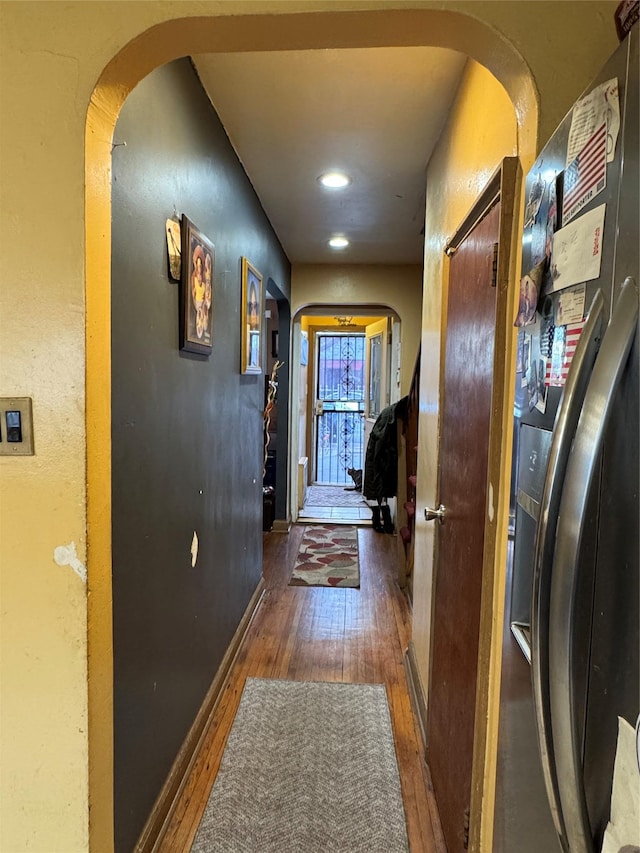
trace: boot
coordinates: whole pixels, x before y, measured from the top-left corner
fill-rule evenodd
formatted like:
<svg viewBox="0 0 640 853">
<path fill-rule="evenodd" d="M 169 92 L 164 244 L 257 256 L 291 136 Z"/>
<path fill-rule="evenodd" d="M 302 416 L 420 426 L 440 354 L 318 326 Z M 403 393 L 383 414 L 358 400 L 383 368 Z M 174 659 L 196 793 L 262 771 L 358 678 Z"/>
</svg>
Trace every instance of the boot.
<svg viewBox="0 0 640 853">
<path fill-rule="evenodd" d="M 381 522 L 381 506 L 373 506 L 372 509 L 373 516 L 372 523 L 373 529 L 377 532 L 385 532 Z"/>
<path fill-rule="evenodd" d="M 383 529 L 385 533 L 394 533 L 394 525 L 391 518 L 390 507 L 387 505 L 383 505 L 381 508 L 381 512 L 383 524 Z"/>
</svg>

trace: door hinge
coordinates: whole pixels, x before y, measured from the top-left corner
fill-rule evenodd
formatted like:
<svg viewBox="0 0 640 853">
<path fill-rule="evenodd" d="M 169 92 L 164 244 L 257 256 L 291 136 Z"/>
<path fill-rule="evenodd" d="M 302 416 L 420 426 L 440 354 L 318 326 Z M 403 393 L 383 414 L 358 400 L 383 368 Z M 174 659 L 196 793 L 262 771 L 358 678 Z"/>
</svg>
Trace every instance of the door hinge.
<svg viewBox="0 0 640 853">
<path fill-rule="evenodd" d="M 466 851 L 469 845 L 469 833 L 470 813 L 470 809 L 471 808 L 467 807 L 464 812 L 463 831 L 463 846 Z"/>
<path fill-rule="evenodd" d="M 496 288 L 497 284 L 497 277 L 498 259 L 498 255 L 499 245 L 496 241 L 493 245 L 492 275 L 491 286 Z"/>
</svg>

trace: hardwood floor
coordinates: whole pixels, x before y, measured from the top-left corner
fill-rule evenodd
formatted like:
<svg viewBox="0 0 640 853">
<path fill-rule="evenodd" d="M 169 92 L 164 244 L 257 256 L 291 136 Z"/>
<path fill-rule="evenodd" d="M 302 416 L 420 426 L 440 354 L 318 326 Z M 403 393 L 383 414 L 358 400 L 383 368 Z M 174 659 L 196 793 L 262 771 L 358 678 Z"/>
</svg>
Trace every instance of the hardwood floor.
<svg viewBox="0 0 640 853">
<path fill-rule="evenodd" d="M 411 707 L 402 659 L 410 638 L 410 614 L 407 602 L 395 581 L 396 537 L 378 534 L 370 527 L 358 527 L 361 589 L 291 587 L 287 585 L 304 526 L 295 524 L 288 535 L 269 533 L 264 536 L 264 574 L 266 590 L 238 654 L 191 773 L 158 850 L 162 853 L 188 852 L 211 790 L 247 676 L 299 680 L 385 683 L 391 713 L 411 851 L 415 853 L 446 853 L 435 811 L 434 801 L 423 763 L 420 737 Z"/>
</svg>

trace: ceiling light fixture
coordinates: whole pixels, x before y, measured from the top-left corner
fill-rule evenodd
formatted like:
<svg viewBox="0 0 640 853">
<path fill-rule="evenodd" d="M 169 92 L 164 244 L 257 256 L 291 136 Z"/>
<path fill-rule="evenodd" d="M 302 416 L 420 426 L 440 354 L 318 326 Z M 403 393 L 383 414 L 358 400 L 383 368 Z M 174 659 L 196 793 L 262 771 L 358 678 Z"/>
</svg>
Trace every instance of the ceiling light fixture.
<svg viewBox="0 0 640 853">
<path fill-rule="evenodd" d="M 356 324 L 352 322 L 353 318 L 350 316 L 335 316 L 334 318 L 337 322 L 339 326 L 345 328 L 349 327 L 354 327 Z"/>
<path fill-rule="evenodd" d="M 330 171 L 319 176 L 318 181 L 325 187 L 329 189 L 340 189 L 348 186 L 351 182 L 349 176 L 344 173 L 336 171 Z"/>
<path fill-rule="evenodd" d="M 344 249 L 349 245 L 349 241 L 345 237 L 339 236 L 335 236 L 329 240 L 329 246 L 334 249 Z"/>
</svg>

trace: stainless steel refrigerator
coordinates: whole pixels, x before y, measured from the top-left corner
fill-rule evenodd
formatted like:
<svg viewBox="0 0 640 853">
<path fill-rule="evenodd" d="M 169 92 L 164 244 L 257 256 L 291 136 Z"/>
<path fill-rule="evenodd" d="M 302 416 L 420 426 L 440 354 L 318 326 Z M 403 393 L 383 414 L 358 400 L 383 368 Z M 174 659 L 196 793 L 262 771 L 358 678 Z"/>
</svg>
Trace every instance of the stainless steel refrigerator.
<svg viewBox="0 0 640 853">
<path fill-rule="evenodd" d="M 559 850 L 583 853 L 600 850 L 609 818 L 619 716 L 634 728 L 640 712 L 639 555 L 639 367 L 638 298 L 640 239 L 639 223 L 638 50 L 639 28 L 637 24 L 586 91 L 581 95 L 540 154 L 527 177 L 522 276 L 520 290 L 514 445 L 513 514 L 504 638 L 493 853 L 544 853 Z"/>
</svg>

